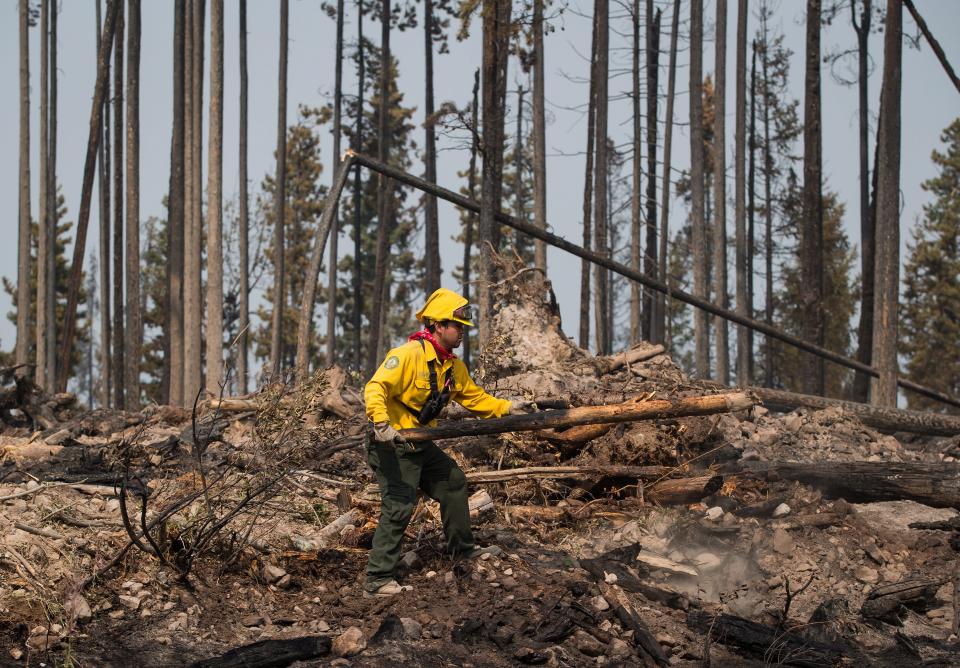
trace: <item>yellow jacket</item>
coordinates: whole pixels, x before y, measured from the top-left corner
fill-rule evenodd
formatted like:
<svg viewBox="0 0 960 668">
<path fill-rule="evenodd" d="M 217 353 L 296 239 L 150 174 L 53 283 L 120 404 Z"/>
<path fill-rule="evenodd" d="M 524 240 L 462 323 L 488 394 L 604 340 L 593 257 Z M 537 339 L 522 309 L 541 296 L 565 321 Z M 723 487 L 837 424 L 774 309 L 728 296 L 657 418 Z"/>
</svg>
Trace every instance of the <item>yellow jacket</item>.
<svg viewBox="0 0 960 668">
<path fill-rule="evenodd" d="M 488 394 L 473 382 L 464 363 L 459 358 L 440 362 L 432 345 L 428 342 L 410 341 L 388 352 L 385 360 L 365 387 L 364 395 L 367 416 L 374 423 L 388 421 L 396 430 L 421 426 L 418 420 L 404 405 L 420 410 L 430 393 L 430 386 L 428 361 L 434 360 L 438 386 L 442 387 L 447 370 L 453 367 L 451 399 L 482 418 L 499 417 L 508 414 L 511 406 L 510 401 L 496 398 Z"/>
</svg>

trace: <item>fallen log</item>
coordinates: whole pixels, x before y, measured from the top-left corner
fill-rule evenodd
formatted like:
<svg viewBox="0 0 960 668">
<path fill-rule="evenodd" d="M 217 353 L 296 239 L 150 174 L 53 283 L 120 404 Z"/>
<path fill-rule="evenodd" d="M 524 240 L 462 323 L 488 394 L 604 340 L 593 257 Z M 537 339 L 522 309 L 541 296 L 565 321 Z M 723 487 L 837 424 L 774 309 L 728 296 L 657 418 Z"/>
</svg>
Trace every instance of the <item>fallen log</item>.
<svg viewBox="0 0 960 668">
<path fill-rule="evenodd" d="M 879 501 L 910 500 L 933 507 L 960 509 L 960 465 L 953 463 L 846 462 L 798 463 L 774 462 L 741 462 L 736 465 L 742 471 L 776 476 L 783 479 L 798 481 L 816 488 L 830 498 L 842 498 L 849 502 L 862 503 Z"/>
<path fill-rule="evenodd" d="M 645 664 L 651 663 L 654 665 L 665 666 L 669 665 L 669 661 L 662 649 L 622 589 L 616 585 L 600 584 L 601 590 L 604 596 L 625 628 L 634 632 L 633 638 Z"/>
<path fill-rule="evenodd" d="M 312 535 L 304 537 L 294 535 L 292 542 L 297 550 L 309 552 L 329 546 L 338 538 L 342 530 L 349 526 L 354 526 L 364 518 L 363 512 L 356 508 L 354 508 L 344 513 Z"/>
<path fill-rule="evenodd" d="M 604 374 L 614 372 L 628 365 L 648 360 L 664 353 L 665 349 L 663 345 L 658 345 L 651 346 L 640 345 L 615 355 L 611 355 L 600 359 L 600 371 Z"/>
<path fill-rule="evenodd" d="M 841 524 L 845 518 L 837 514 L 826 512 L 801 515 L 771 522 L 769 526 L 773 529 L 796 530 L 807 528 L 824 528 Z"/>
<path fill-rule="evenodd" d="M 960 433 L 960 417 L 930 412 L 878 407 L 866 404 L 795 393 L 767 388 L 752 387 L 748 390 L 755 394 L 767 408 L 780 412 L 788 412 L 802 407 L 816 409 L 838 407 L 851 414 L 856 416 L 866 425 L 882 431 L 891 432 L 904 432 L 928 435 L 952 436 Z"/>
<path fill-rule="evenodd" d="M 901 626 L 906 608 L 921 612 L 925 612 L 937 606 L 936 592 L 948 579 L 938 580 L 909 580 L 877 587 L 870 591 L 861 608 L 861 614 L 865 617 L 880 619 Z"/>
<path fill-rule="evenodd" d="M 754 400 L 746 393 L 727 393 L 666 400 L 651 400 L 639 404 L 629 403 L 604 406 L 581 407 L 562 410 L 550 410 L 529 414 L 511 415 L 500 418 L 449 423 L 430 428 L 405 429 L 400 432 L 405 439 L 411 442 L 417 442 L 522 431 L 537 431 L 550 428 L 674 418 L 697 415 L 704 415 L 748 409 L 754 405 Z"/>
<path fill-rule="evenodd" d="M 688 610 L 691 606 L 691 600 L 684 594 L 665 586 L 642 580 L 637 574 L 645 576 L 649 574 L 649 569 L 646 563 L 637 561 L 640 556 L 644 554 L 640 545 L 636 544 L 610 551 L 591 559 L 579 559 L 579 565 L 594 577 L 597 583 L 605 583 L 608 575 L 616 575 L 616 585 L 632 593 L 638 593 L 648 600 L 658 602 L 677 610 Z"/>
<path fill-rule="evenodd" d="M 634 479 L 660 479 L 676 470 L 668 467 L 656 466 L 639 467 L 635 466 L 551 466 L 549 467 L 530 467 L 492 471 L 473 471 L 466 473 L 467 481 L 472 484 L 488 484 L 519 480 L 575 479 L 576 480 L 591 479 L 599 477 L 620 477 Z"/>
<path fill-rule="evenodd" d="M 644 492 L 645 499 L 663 505 L 675 505 L 695 503 L 706 497 L 719 491 L 723 484 L 723 475 L 707 475 L 690 478 L 679 478 L 660 481 Z"/>
<path fill-rule="evenodd" d="M 714 615 L 701 611 L 694 610 L 687 614 L 687 624 L 690 628 L 709 635 L 715 641 L 725 645 L 736 647 L 749 655 L 762 659 L 765 665 L 789 665 L 813 668 L 836 665 L 842 657 L 842 651 L 837 646 L 805 638 L 793 632 L 768 626 L 729 614 Z"/>
<path fill-rule="evenodd" d="M 271 639 L 232 649 L 222 655 L 190 664 L 190 668 L 280 668 L 299 661 L 312 659 L 329 654 L 332 643 L 331 636 L 307 636 L 298 638 L 282 639 Z"/>
</svg>

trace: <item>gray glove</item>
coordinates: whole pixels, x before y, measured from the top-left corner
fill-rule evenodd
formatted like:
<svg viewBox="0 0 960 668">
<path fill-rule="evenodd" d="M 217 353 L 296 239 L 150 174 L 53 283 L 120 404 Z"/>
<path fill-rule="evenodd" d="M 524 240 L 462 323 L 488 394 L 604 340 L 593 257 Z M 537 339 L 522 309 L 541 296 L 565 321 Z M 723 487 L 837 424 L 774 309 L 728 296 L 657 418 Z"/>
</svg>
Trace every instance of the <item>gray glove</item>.
<svg viewBox="0 0 960 668">
<path fill-rule="evenodd" d="M 510 399 L 511 405 L 509 413 L 512 415 L 525 414 L 529 414 L 539 410 L 535 402 L 530 400 L 523 399 L 523 398 L 516 397 Z"/>
<path fill-rule="evenodd" d="M 373 424 L 374 437 L 376 441 L 387 443 L 407 443 L 403 436 L 397 430 L 393 428 L 389 422 L 384 421 Z"/>
</svg>

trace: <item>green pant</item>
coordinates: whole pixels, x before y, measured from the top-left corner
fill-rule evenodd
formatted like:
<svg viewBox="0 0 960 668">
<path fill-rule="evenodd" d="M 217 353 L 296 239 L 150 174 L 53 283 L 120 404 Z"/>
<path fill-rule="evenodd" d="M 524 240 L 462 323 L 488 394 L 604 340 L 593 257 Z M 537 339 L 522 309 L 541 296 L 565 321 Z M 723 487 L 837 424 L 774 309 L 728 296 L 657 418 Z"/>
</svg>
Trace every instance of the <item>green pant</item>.
<svg viewBox="0 0 960 668">
<path fill-rule="evenodd" d="M 471 550 L 475 546 L 470 524 L 466 478 L 464 473 L 449 456 L 444 453 L 432 442 L 418 443 L 414 451 L 408 451 L 409 446 L 396 446 L 391 443 L 380 443 L 368 437 L 367 449 L 368 461 L 378 480 L 381 499 L 381 515 L 374 535 L 367 568 L 367 586 L 378 586 L 393 579 L 395 568 L 399 560 L 401 542 L 417 500 L 417 488 L 421 489 L 430 497 L 439 502 L 443 527 L 449 552 L 454 556 Z"/>
</svg>

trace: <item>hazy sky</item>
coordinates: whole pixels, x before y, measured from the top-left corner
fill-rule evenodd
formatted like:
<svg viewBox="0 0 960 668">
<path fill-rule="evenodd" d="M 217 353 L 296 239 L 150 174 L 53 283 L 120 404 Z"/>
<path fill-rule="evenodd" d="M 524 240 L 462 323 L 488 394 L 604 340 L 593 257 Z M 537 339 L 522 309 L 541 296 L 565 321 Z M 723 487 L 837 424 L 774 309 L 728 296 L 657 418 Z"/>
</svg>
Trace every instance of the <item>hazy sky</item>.
<svg viewBox="0 0 960 668">
<path fill-rule="evenodd" d="M 551 21 L 557 30 L 546 38 L 548 221 L 555 233 L 579 240 L 586 121 L 584 109 L 592 3 L 576 0 Z M 925 42 L 919 50 L 903 47 L 902 236 L 904 246 L 928 196 L 919 185 L 936 173 L 929 159 L 942 131 L 960 112 L 960 98 Z M 95 72 L 95 0 L 64 0 L 60 3 L 58 168 L 70 220 L 76 220 Z M 141 218 L 166 215 L 162 200 L 168 185 L 172 92 L 172 0 L 143 2 L 141 90 Z M 254 0 L 248 3 L 250 107 L 249 170 L 253 195 L 264 175 L 274 170 L 279 23 L 278 1 Z M 288 122 L 296 122 L 298 104 L 320 105 L 332 98 L 335 25 L 316 0 L 292 0 L 290 10 Z M 7 242 L 0 247 L 0 274 L 15 279 L 18 202 L 18 28 L 16 0 L 7 0 L 0 9 L 0 88 L 9 92 L 0 99 L 0 127 L 4 128 L 4 151 L 0 159 L 0 199 Z M 845 225 L 852 241 L 859 244 L 857 90 L 837 85 L 825 66 L 823 76 L 824 176 L 846 206 Z M 238 2 L 226 1 L 224 192 L 227 199 L 238 193 Z M 611 104 L 610 133 L 619 146 L 630 142 L 629 59 L 630 23 L 623 5 L 615 2 L 611 50 Z M 434 56 L 437 105 L 448 99 L 463 107 L 470 100 L 473 72 L 480 61 L 479 25 L 474 23 L 476 35 L 461 43 L 451 39 L 451 54 Z M 400 66 L 400 85 L 405 105 L 418 107 L 416 123 L 423 122 L 423 37 L 420 29 L 392 35 L 391 44 Z M 580 259 L 550 248 L 547 261 L 569 335 L 577 332 Z M 960 3 L 953 0 L 914 0 L 954 66 L 960 66 Z M 772 27 L 783 32 L 794 53 L 790 76 L 793 96 L 802 100 L 803 69 L 804 1 L 780 0 Z M 686 43 L 680 43 L 673 163 L 677 171 L 688 166 Z M 39 30 L 30 29 L 31 70 L 32 214 L 37 216 Z M 445 286 L 456 287 L 450 273 L 463 252 L 449 239 L 458 233 L 459 220 L 451 204 L 439 203 Z M 732 176 L 733 150 L 736 2 L 729 2 L 728 27 L 727 161 Z M 457 141 L 441 138 L 438 170 L 440 185 L 458 189 L 457 171 L 465 168 L 468 156 Z M 822 34 L 824 52 L 853 46 L 855 37 L 846 12 Z M 713 72 L 714 1 L 706 1 L 704 74 Z M 873 35 L 870 46 L 878 67 L 870 81 L 871 110 L 878 109 L 883 36 Z M 0 296 L 0 349 L 12 349 L 16 330 L 5 318 L 11 302 L 5 293 Z M 530 83 L 511 60 L 509 74 L 511 115 L 515 112 L 515 89 Z M 355 4 L 347 1 L 346 41 L 351 50 L 356 42 Z M 97 201 L 94 197 L 86 258 L 97 251 Z M 328 132 L 323 135 L 324 181 L 331 179 L 332 142 Z M 668 47 L 671 2 L 659 1 L 664 7 L 662 50 Z M 344 69 L 345 91 L 355 91 L 355 75 L 349 60 Z M 673 230 L 687 214 L 676 202 L 670 219 Z M 380 27 L 367 20 L 364 33 L 376 42 Z M 917 26 L 904 10 L 904 32 L 915 35 Z M 661 91 L 666 89 L 666 55 L 661 55 Z M 749 30 L 752 37 L 759 22 L 751 13 Z M 682 2 L 681 21 L 688 20 L 688 2 Z M 727 221 L 733 234 L 732 204 Z M 507 119 L 508 134 L 513 134 L 514 122 Z M 414 135 L 422 147 L 422 127 Z"/>
</svg>

